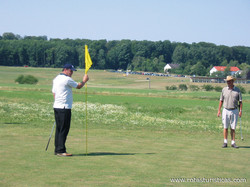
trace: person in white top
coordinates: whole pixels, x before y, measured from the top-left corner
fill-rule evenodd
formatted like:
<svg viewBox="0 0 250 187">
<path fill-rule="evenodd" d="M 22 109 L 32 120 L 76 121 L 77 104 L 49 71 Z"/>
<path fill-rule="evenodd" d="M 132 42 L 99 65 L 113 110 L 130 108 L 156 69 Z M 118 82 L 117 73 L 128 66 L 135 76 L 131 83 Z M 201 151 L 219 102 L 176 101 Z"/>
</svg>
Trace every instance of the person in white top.
<svg viewBox="0 0 250 187">
<path fill-rule="evenodd" d="M 62 156 L 72 156 L 72 154 L 66 152 L 66 147 L 65 145 L 68 133 L 70 128 L 71 116 L 71 110 L 73 101 L 72 88 L 81 89 L 89 79 L 88 75 L 86 73 L 83 77 L 82 82 L 77 83 L 70 77 L 73 75 L 73 71 L 77 71 L 72 64 L 65 64 L 61 73 L 54 78 L 53 83 L 52 91 L 54 98 L 54 102 L 53 106 L 54 110 L 56 124 L 55 145 L 55 155 Z"/>
</svg>

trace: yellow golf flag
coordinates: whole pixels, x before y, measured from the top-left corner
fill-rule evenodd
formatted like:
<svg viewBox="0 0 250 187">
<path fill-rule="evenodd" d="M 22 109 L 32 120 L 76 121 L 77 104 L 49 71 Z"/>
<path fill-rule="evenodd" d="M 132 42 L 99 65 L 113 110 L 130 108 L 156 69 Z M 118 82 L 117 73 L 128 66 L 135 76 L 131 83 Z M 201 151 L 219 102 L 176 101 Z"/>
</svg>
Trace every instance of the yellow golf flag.
<svg viewBox="0 0 250 187">
<path fill-rule="evenodd" d="M 88 47 L 89 46 L 85 45 L 85 73 L 86 75 L 92 64 L 92 62 L 88 49 Z M 85 106 L 86 112 L 86 118 L 85 116 L 86 122 L 86 156 L 88 153 L 88 131 L 87 116 L 88 112 L 87 111 L 87 82 L 85 85 L 85 100 L 86 108 Z"/>
<path fill-rule="evenodd" d="M 87 74 L 87 73 L 90 68 L 92 64 L 92 61 L 90 55 L 88 51 L 88 47 L 89 46 L 85 45 L 85 74 Z"/>
</svg>

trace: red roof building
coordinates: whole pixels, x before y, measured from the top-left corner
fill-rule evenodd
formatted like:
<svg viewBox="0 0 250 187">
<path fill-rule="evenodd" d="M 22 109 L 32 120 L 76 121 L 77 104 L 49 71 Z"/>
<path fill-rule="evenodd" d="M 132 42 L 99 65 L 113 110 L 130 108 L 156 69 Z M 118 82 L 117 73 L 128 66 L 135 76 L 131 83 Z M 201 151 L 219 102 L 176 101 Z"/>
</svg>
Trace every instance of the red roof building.
<svg viewBox="0 0 250 187">
<path fill-rule="evenodd" d="M 210 71 L 210 75 L 215 72 L 220 71 L 226 71 L 224 70 L 228 67 L 226 66 L 214 66 Z M 230 71 L 233 76 L 236 72 L 240 71 L 241 70 L 237 67 L 230 67 Z"/>
</svg>

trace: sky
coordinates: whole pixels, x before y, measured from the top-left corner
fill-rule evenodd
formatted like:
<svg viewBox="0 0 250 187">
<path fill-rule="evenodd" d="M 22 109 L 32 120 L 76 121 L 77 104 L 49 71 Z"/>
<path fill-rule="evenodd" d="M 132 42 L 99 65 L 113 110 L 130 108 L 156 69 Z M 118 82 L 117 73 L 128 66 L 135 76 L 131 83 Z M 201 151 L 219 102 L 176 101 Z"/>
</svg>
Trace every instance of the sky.
<svg viewBox="0 0 250 187">
<path fill-rule="evenodd" d="M 250 47 L 250 0 L 0 0 L 0 35 L 6 32 L 11 32 L 23 36 L 47 36 L 48 39 L 53 38 L 87 39 L 96 40 L 105 39 L 109 41 L 126 39 L 139 41 L 143 40 L 154 41 L 161 41 L 168 40 L 172 42 L 185 42 L 190 44 L 194 43 L 203 42 L 213 43 L 217 45 L 236 46 L 246 46 Z"/>
</svg>

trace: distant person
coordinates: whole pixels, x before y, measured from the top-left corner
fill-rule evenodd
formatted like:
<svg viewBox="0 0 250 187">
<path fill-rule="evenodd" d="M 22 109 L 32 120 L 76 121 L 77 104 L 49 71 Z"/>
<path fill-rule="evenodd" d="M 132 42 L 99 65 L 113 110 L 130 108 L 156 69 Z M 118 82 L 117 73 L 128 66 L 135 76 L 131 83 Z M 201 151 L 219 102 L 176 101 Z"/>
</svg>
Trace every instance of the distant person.
<svg viewBox="0 0 250 187">
<path fill-rule="evenodd" d="M 240 148 L 236 145 L 235 140 L 235 132 L 237 124 L 238 116 L 241 117 L 242 115 L 242 95 L 239 88 L 235 87 L 234 84 L 235 78 L 231 76 L 227 76 L 227 77 L 228 78 L 224 79 L 227 83 L 228 86 L 223 88 L 222 91 L 220 98 L 219 106 L 217 115 L 218 117 L 221 115 L 221 111 L 222 103 L 224 108 L 222 114 L 222 122 L 224 126 L 224 130 L 223 132 L 224 138 L 224 142 L 222 148 L 226 148 L 228 143 L 227 139 L 228 135 L 228 128 L 230 125 L 231 133 L 231 147 L 236 148 Z"/>
<path fill-rule="evenodd" d="M 54 105 L 53 105 L 56 124 L 55 143 L 55 155 L 62 156 L 72 156 L 72 154 L 66 152 L 66 148 L 65 145 L 68 133 L 70 128 L 71 116 L 71 110 L 73 101 L 72 88 L 74 88 L 81 89 L 89 79 L 88 75 L 86 73 L 83 77 L 82 82 L 77 83 L 70 77 L 73 75 L 73 71 L 77 71 L 72 64 L 65 64 L 62 71 L 63 72 L 58 75 L 57 75 L 53 81 L 53 86 L 52 90 L 54 97 Z"/>
</svg>

